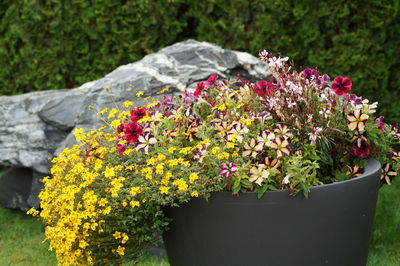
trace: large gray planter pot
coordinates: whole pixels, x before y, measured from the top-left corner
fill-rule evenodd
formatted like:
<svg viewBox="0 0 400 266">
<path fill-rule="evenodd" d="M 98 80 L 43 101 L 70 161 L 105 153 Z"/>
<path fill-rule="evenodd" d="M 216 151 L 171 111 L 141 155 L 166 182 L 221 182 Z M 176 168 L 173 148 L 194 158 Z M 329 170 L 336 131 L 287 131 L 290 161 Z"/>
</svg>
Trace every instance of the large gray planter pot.
<svg viewBox="0 0 400 266">
<path fill-rule="evenodd" d="M 345 181 L 331 184 L 312 187 L 308 200 L 301 195 L 294 197 L 290 196 L 288 190 L 272 191 L 266 192 L 262 199 L 257 199 L 256 193 L 245 193 L 233 197 L 230 192 L 218 192 L 213 194 L 207 203 L 204 199 L 195 199 L 178 208 L 166 208 L 166 215 L 174 219 L 169 230 L 163 235 L 168 257 L 172 266 L 180 265 L 185 266 L 239 265 L 244 266 L 264 265 L 309 266 L 333 265 L 342 266 L 358 266 L 366 264 L 372 224 L 376 205 L 381 164 L 372 158 L 366 167 L 365 172 L 362 176 Z"/>
</svg>

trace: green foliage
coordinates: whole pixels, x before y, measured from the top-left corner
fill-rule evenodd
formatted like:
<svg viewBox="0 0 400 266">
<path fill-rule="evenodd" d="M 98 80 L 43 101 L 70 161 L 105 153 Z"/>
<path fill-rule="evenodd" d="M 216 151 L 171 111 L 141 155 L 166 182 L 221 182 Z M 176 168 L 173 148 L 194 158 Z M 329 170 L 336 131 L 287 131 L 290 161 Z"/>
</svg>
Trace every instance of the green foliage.
<svg viewBox="0 0 400 266">
<path fill-rule="evenodd" d="M 7 0 L 0 2 L 0 94 L 13 94 L 36 90 L 70 88 L 100 77 L 109 72 L 119 65 L 134 61 L 169 44 L 189 38 L 213 42 L 227 48 L 242 50 L 255 54 L 260 49 L 283 53 L 305 67 L 316 66 L 323 72 L 332 76 L 343 75 L 353 80 L 355 93 L 380 102 L 380 113 L 393 122 L 400 122 L 400 107 L 394 99 L 399 99 L 400 77 L 400 36 L 400 2 L 396 0 L 379 1 L 343 0 L 324 1 L 314 0 L 299 1 L 289 0 L 226 1 L 222 0 L 205 1 L 185 0 L 152 1 L 148 0 L 118 1 L 55 0 L 39 1 L 24 0 L 16 1 Z"/>
<path fill-rule="evenodd" d="M 54 0 L 40 1 L 23 0 L 19 1 L 3 1 L 0 5 L 0 94 L 13 94 L 36 90 L 71 88 L 91 80 L 96 79 L 109 72 L 119 65 L 138 60 L 146 53 L 150 53 L 179 39 L 179 34 L 186 22 L 182 21 L 179 14 L 179 5 L 173 2 L 141 0 L 129 1 L 111 1 L 101 0 L 97 1 L 75 0 L 60 1 Z"/>
</svg>

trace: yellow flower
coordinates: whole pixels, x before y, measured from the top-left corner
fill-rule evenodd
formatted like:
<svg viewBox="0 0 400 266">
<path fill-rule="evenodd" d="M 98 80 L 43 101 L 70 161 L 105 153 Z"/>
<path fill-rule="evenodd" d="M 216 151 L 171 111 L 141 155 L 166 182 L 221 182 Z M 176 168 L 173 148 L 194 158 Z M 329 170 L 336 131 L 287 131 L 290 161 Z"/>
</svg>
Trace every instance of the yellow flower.
<svg viewBox="0 0 400 266">
<path fill-rule="evenodd" d="M 168 147 L 168 152 L 172 154 L 173 154 L 176 149 L 175 147 L 170 147 L 169 149 Z"/>
<path fill-rule="evenodd" d="M 219 147 L 215 147 L 211 149 L 211 154 L 215 154 L 221 149 Z"/>
<path fill-rule="evenodd" d="M 39 214 L 39 210 L 38 212 L 35 208 L 32 208 L 28 210 L 27 213 L 28 215 L 32 214 L 30 215 L 35 216 Z"/>
<path fill-rule="evenodd" d="M 198 175 L 196 173 L 192 173 L 189 175 L 189 179 L 190 183 L 192 183 L 196 180 L 198 179 Z"/>
<path fill-rule="evenodd" d="M 111 127 L 116 128 L 121 124 L 121 121 L 119 119 L 115 119 L 117 120 L 114 120 L 110 123 Z"/>
<path fill-rule="evenodd" d="M 109 205 L 107 208 L 103 210 L 103 214 L 106 215 L 110 213 L 111 212 L 111 208 Z"/>
<path fill-rule="evenodd" d="M 115 239 L 121 238 L 122 237 L 120 232 L 116 231 L 113 235 Z"/>
<path fill-rule="evenodd" d="M 122 256 L 126 253 L 124 253 L 125 248 L 120 246 L 118 246 L 118 249 L 117 247 L 116 252 L 121 256 Z"/>
<path fill-rule="evenodd" d="M 130 191 L 130 194 L 133 196 L 138 195 L 136 194 L 140 193 L 140 188 L 138 187 L 132 187 Z"/>
<path fill-rule="evenodd" d="M 124 244 L 129 240 L 129 238 L 127 234 L 123 233 L 123 235 L 121 243 Z"/>
<path fill-rule="evenodd" d="M 108 108 L 104 108 L 104 109 L 97 113 L 100 114 L 104 114 L 108 112 Z"/>
<path fill-rule="evenodd" d="M 161 163 L 157 165 L 156 168 L 155 172 L 158 174 L 162 175 L 164 173 L 163 166 L 164 168 L 164 163 Z"/>
<path fill-rule="evenodd" d="M 123 104 L 124 106 L 128 108 L 132 106 L 133 104 L 133 102 L 129 101 L 125 101 Z"/>
<path fill-rule="evenodd" d="M 105 198 L 102 198 L 98 201 L 98 205 L 102 207 L 106 205 L 108 202 L 109 201 Z"/>
<path fill-rule="evenodd" d="M 181 177 L 180 179 L 174 181 L 173 184 L 174 185 L 178 187 L 178 190 L 182 191 L 186 191 L 188 187 L 188 186 L 185 181 L 185 179 L 184 181 Z"/>
<path fill-rule="evenodd" d="M 85 249 L 88 245 L 88 243 L 86 241 L 82 240 L 79 241 L 79 246 L 81 249 Z"/>
<path fill-rule="evenodd" d="M 170 89 L 167 88 L 165 88 L 160 91 L 155 93 L 158 94 L 162 94 Z"/>
<path fill-rule="evenodd" d="M 110 178 L 114 176 L 115 176 L 115 172 L 113 167 L 106 167 L 106 170 L 104 171 L 104 175 L 106 178 Z"/>
<path fill-rule="evenodd" d="M 126 207 L 127 206 L 127 202 L 124 200 L 122 203 L 123 207 Z"/>
<path fill-rule="evenodd" d="M 117 109 L 114 108 L 110 110 L 108 117 L 108 119 L 110 119 L 116 116 L 114 115 L 119 112 Z"/>
<path fill-rule="evenodd" d="M 166 159 L 166 156 L 165 155 L 160 153 L 159 155 L 158 153 L 158 160 L 162 161 Z"/>
<path fill-rule="evenodd" d="M 226 145 L 227 148 L 234 148 L 235 147 L 235 143 L 231 142 L 227 142 Z"/>
<path fill-rule="evenodd" d="M 156 159 L 152 157 L 153 158 L 148 159 L 147 161 L 147 165 L 155 165 L 156 161 Z"/>
<path fill-rule="evenodd" d="M 140 206 L 140 202 L 138 201 L 130 201 L 130 205 L 132 208 L 139 207 Z"/>
<path fill-rule="evenodd" d="M 198 197 L 199 195 L 200 194 L 196 191 L 193 191 L 191 194 L 192 197 Z"/>
<path fill-rule="evenodd" d="M 162 195 L 163 194 L 168 194 L 169 192 L 169 187 L 164 186 L 160 186 L 159 189 Z"/>
<path fill-rule="evenodd" d="M 142 95 L 143 97 L 144 92 L 143 91 L 139 91 L 136 93 L 136 97 L 141 98 Z"/>
</svg>

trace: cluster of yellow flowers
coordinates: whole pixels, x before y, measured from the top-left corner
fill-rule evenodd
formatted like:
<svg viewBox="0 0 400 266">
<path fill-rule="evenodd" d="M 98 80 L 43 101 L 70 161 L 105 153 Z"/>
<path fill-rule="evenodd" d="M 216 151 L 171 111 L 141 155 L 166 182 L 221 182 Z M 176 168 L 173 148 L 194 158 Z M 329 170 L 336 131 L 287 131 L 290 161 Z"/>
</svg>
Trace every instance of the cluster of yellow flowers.
<svg viewBox="0 0 400 266">
<path fill-rule="evenodd" d="M 214 190 L 217 183 L 222 189 L 222 178 L 216 171 L 217 181 L 202 177 L 204 170 L 191 163 L 199 150 L 210 147 L 208 152 L 204 150 L 202 157 L 206 156 L 208 161 L 214 163 L 217 170 L 219 161 L 232 157 L 232 150 L 228 152 L 229 147 L 213 145 L 209 138 L 201 139 L 184 147 L 176 147 L 170 144 L 171 140 L 165 139 L 151 149 L 148 154 L 133 148 L 127 148 L 122 153 L 118 153 L 117 145 L 126 145 L 127 141 L 120 138 L 126 133 L 115 130 L 120 125 L 128 122 L 130 112 L 106 108 L 98 112 L 108 126 L 103 126 L 96 130 L 86 132 L 82 129 L 76 129 L 74 133 L 78 144 L 66 149 L 52 160 L 51 176 L 44 179 L 45 188 L 40 194 L 42 211 L 31 209 L 27 213 L 41 218 L 46 223 L 45 236 L 50 242 L 50 249 L 55 251 L 59 263 L 63 265 L 91 265 L 99 261 L 117 260 L 124 257 L 135 259 L 140 252 L 138 246 L 149 244 L 151 240 L 142 241 L 139 231 L 135 226 L 147 226 L 141 224 L 147 215 L 161 217 L 152 219 L 160 219 L 159 224 L 155 223 L 143 232 L 149 235 L 157 226 L 167 224 L 161 215 L 154 215 L 155 211 L 160 211 L 160 206 L 174 205 L 177 201 L 182 202 Z M 183 121 L 175 118 L 163 118 L 158 112 L 155 116 L 145 115 L 137 123 L 148 123 L 154 121 L 173 121 L 177 124 Z M 157 132 L 157 128 L 149 126 L 149 131 L 159 139 L 168 138 L 163 132 Z M 122 106 L 129 108 L 134 104 L 127 100 Z M 154 108 L 159 102 L 153 101 L 147 108 Z M 154 213 L 146 213 L 151 208 Z M 176 125 L 170 125 L 172 130 Z M 146 243 L 135 243 L 141 241 Z"/>
</svg>

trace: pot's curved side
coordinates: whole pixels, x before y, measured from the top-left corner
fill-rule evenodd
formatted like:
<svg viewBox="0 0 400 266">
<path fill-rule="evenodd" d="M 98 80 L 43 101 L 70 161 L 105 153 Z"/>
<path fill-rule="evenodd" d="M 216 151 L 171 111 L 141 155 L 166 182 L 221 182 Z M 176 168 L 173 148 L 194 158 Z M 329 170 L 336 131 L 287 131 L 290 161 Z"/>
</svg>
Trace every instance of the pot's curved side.
<svg viewBox="0 0 400 266">
<path fill-rule="evenodd" d="M 343 266 L 366 265 L 372 223 L 374 215 L 379 185 L 380 165 L 376 160 L 370 160 L 363 176 L 346 181 L 312 188 L 308 200 L 300 195 L 292 198 L 286 190 L 267 192 L 262 199 L 258 200 L 255 193 L 244 193 L 237 197 L 231 196 L 228 191 L 215 193 L 208 202 L 201 199 L 192 200 L 180 208 L 168 208 L 165 213 L 174 219 L 171 225 L 171 229 L 164 234 L 165 245 L 171 265 L 189 266 L 194 265 L 205 266 L 219 265 L 302 265 L 307 266 L 318 265 L 338 265 Z"/>
</svg>

